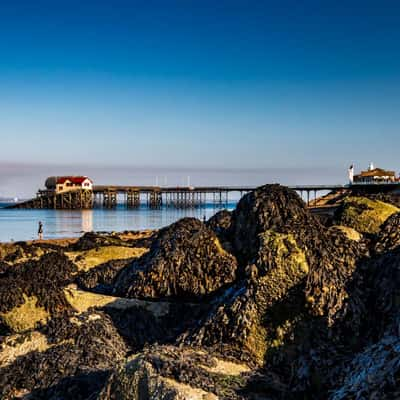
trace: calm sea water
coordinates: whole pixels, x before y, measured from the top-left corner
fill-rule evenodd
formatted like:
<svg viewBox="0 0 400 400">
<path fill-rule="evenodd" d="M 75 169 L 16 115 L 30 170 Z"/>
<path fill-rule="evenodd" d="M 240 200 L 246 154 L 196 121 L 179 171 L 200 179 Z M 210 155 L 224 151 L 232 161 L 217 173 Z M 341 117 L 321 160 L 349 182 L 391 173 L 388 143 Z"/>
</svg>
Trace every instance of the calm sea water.
<svg viewBox="0 0 400 400">
<path fill-rule="evenodd" d="M 38 221 L 42 221 L 44 228 L 44 238 L 54 238 L 77 237 L 88 231 L 116 231 L 133 230 L 156 229 L 170 224 L 184 217 L 195 217 L 203 220 L 204 214 L 207 219 L 221 209 L 209 204 L 204 207 L 193 209 L 184 209 L 164 208 L 153 210 L 144 207 L 137 209 L 127 209 L 120 205 L 114 210 L 101 209 L 85 210 L 38 210 L 8 209 L 0 208 L 0 241 L 6 242 L 11 241 L 28 240 L 37 238 Z M 226 208 L 230 210 L 235 207 L 236 202 L 230 202 Z M 0 203 L 0 207 L 5 205 Z"/>
</svg>

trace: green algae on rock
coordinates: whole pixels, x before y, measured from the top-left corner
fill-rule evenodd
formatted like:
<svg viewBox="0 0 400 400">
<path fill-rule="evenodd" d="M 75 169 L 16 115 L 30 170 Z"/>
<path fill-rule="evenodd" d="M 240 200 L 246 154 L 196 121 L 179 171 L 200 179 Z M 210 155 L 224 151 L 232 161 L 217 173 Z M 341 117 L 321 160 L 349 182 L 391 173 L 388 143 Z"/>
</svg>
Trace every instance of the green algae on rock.
<svg viewBox="0 0 400 400">
<path fill-rule="evenodd" d="M 333 231 L 339 231 L 343 233 L 346 237 L 347 239 L 357 241 L 355 242 L 359 242 L 362 238 L 362 235 L 357 231 L 354 229 L 353 228 L 341 225 L 335 225 L 331 227 L 328 229 L 332 232 Z"/>
<path fill-rule="evenodd" d="M 232 239 L 235 252 L 240 262 L 244 264 L 251 263 L 258 253 L 259 245 L 259 234 L 268 230 L 272 230 L 283 233 L 296 232 L 305 237 L 307 233 L 313 230 L 320 229 L 320 225 L 317 219 L 308 212 L 303 201 L 297 193 L 280 185 L 275 184 L 273 185 L 265 185 L 245 195 L 239 202 L 232 214 Z"/>
<path fill-rule="evenodd" d="M 24 327 L 14 318 L 9 317 L 14 316 L 21 312 L 21 321 L 24 320 L 27 324 L 25 328 L 32 328 L 35 322 L 44 321 L 49 316 L 55 316 L 63 313 L 72 311 L 72 308 L 68 302 L 64 294 L 64 287 L 71 283 L 77 270 L 74 264 L 60 251 L 52 251 L 37 259 L 30 260 L 20 264 L 15 265 L 7 271 L 7 273 L 0 277 L 0 321 L 7 326 L 12 331 L 21 331 Z"/>
<path fill-rule="evenodd" d="M 46 323 L 51 314 L 38 304 L 38 300 L 36 296 L 31 296 L 29 297 L 23 292 L 23 303 L 16 306 L 10 310 L 5 312 L 0 312 L 0 319 L 4 325 L 14 332 L 23 332 L 27 330 L 34 329 L 39 324 Z"/>
<path fill-rule="evenodd" d="M 277 346 L 277 327 L 269 325 L 275 316 L 273 306 L 282 301 L 289 292 L 302 282 L 304 283 L 309 270 L 305 254 L 297 245 L 292 235 L 279 233 L 269 230 L 259 235 L 260 248 L 256 263 L 253 268 L 249 267 L 250 279 L 237 291 L 230 289 L 216 303 L 215 308 L 197 331 L 183 341 L 203 345 L 211 346 L 223 353 L 228 351 L 237 357 L 252 361 L 259 365 L 263 365 L 269 346 Z M 288 321 L 292 318 L 292 311 L 285 316 L 281 307 L 279 319 L 282 325 L 288 325 Z M 298 304 L 303 304 L 301 294 L 297 300 Z M 295 313 L 296 308 L 291 310 Z"/>
<path fill-rule="evenodd" d="M 287 279 L 292 276 L 296 276 L 302 273 L 304 275 L 308 273 L 309 269 L 305 252 L 299 248 L 294 237 L 291 233 L 286 234 L 274 232 L 273 230 L 267 230 L 259 235 L 260 247 L 256 261 L 256 265 L 259 271 L 263 270 L 268 271 L 273 268 L 282 269 L 285 277 L 282 276 L 283 279 Z"/>
<path fill-rule="evenodd" d="M 372 200 L 365 197 L 349 197 L 344 199 L 343 203 L 336 212 L 335 219 L 338 225 L 342 225 L 350 227 L 361 233 L 368 234 L 374 234 L 378 233 L 380 227 L 391 215 L 400 211 L 400 209 L 390 204 L 377 200 Z"/>
</svg>

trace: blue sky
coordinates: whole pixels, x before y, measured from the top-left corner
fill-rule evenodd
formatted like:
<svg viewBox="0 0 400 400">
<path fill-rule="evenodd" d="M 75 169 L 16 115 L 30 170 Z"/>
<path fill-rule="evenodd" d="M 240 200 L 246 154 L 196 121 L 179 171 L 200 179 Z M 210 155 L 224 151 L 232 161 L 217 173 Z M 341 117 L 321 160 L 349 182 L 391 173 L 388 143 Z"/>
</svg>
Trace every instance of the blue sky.
<svg viewBox="0 0 400 400">
<path fill-rule="evenodd" d="M 1 1 L 0 7 L 0 194 L 31 192 L 47 173 L 92 173 L 98 182 L 113 179 L 126 183 L 154 183 L 155 175 L 168 176 L 168 183 L 177 184 L 190 173 L 195 183 L 260 184 L 271 180 L 287 183 L 345 182 L 347 165 L 354 162 L 357 168 L 365 167 L 370 160 L 381 166 L 399 170 L 400 76 L 400 4 L 395 1 L 148 1 Z"/>
</svg>

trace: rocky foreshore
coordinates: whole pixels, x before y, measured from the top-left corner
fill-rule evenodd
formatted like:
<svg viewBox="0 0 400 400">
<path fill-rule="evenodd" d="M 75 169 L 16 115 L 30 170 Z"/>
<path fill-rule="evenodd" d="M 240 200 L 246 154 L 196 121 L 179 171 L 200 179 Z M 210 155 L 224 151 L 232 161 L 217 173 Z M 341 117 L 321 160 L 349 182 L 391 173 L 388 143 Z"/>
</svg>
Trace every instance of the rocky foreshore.
<svg viewBox="0 0 400 400">
<path fill-rule="evenodd" d="M 244 196 L 233 212 L 222 211 L 205 223 L 193 218 L 185 218 L 156 232 L 89 233 L 77 240 L 0 244 L 0 399 L 132 400 L 293 399 L 400 399 L 400 212 L 397 199 L 346 196 L 330 222 L 311 215 L 296 192 L 278 185 L 266 185 Z"/>
</svg>

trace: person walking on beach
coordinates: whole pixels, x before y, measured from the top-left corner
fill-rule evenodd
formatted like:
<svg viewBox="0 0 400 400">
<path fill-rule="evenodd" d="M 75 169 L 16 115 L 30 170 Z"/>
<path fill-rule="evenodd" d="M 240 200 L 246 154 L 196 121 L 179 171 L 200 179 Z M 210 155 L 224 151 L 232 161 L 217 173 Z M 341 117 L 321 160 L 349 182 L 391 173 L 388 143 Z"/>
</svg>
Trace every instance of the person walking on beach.
<svg viewBox="0 0 400 400">
<path fill-rule="evenodd" d="M 39 221 L 38 228 L 38 239 L 41 240 L 43 239 L 43 225 L 41 221 Z"/>
</svg>

